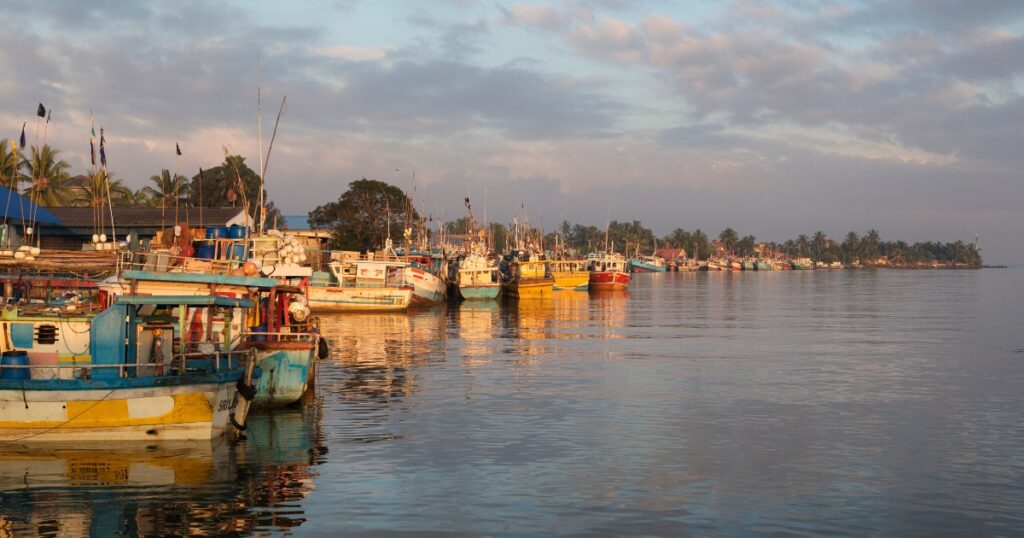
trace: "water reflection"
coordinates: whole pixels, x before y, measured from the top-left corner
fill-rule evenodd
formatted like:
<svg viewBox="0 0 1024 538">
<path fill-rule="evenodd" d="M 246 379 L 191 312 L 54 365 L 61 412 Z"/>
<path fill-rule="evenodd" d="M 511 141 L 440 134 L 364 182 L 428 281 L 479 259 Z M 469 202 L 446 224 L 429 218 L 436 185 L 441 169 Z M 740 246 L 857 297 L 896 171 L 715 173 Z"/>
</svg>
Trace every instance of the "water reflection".
<svg viewBox="0 0 1024 538">
<path fill-rule="evenodd" d="M 250 416 L 248 440 L 238 441 L 220 439 L 209 442 L 163 442 L 154 444 L 128 443 L 3 445 L 0 460 L 0 536 L 22 535 L 57 536 L 210 536 L 284 530 L 301 525 L 307 520 L 299 504 L 314 488 L 311 469 L 325 453 L 319 435 L 320 407 L 315 402 L 308 407 Z"/>
</svg>

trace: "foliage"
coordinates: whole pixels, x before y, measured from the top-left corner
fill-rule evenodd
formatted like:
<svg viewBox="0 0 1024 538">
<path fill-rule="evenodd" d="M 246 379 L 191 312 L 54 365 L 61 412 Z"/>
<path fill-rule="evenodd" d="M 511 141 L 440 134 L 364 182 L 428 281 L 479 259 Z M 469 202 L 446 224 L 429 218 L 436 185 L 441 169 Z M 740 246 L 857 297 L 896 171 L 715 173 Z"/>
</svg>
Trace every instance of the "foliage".
<svg viewBox="0 0 1024 538">
<path fill-rule="evenodd" d="M 314 229 L 331 230 L 334 249 L 368 251 L 383 247 L 386 238 L 390 236 L 395 240 L 400 240 L 409 216 L 409 198 L 401 189 L 381 181 L 363 178 L 349 183 L 349 189 L 335 201 L 317 207 L 309 213 L 309 222 Z M 420 217 L 413 211 L 411 216 L 414 221 Z"/>
<path fill-rule="evenodd" d="M 243 156 L 237 155 L 227 155 L 223 163 L 193 176 L 187 188 L 189 205 L 193 207 L 241 207 L 248 208 L 248 213 L 254 222 L 259 220 L 258 207 L 261 183 L 259 174 L 248 167 Z M 279 227 L 284 221 L 283 215 L 269 199 L 264 188 L 263 192 L 266 211 L 265 219 L 268 227 Z"/>
<path fill-rule="evenodd" d="M 69 177 L 67 171 L 71 166 L 65 161 L 59 159 L 59 151 L 46 144 L 40 148 L 32 145 L 30 153 L 22 158 L 21 167 L 26 173 L 22 175 L 21 181 L 28 182 L 28 186 L 22 192 L 33 201 L 43 206 L 60 206 L 65 205 L 71 195 L 67 181 Z"/>
</svg>

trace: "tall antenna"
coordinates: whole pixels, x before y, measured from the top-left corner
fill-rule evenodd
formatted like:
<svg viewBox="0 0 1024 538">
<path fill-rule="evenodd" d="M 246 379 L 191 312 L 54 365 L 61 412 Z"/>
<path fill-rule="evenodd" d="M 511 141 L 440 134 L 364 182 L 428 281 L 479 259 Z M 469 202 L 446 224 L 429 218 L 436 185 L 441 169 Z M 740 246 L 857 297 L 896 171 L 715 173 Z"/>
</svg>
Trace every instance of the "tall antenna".
<svg viewBox="0 0 1024 538">
<path fill-rule="evenodd" d="M 259 156 L 260 191 L 258 199 L 260 211 L 262 216 L 263 194 L 264 185 L 263 178 L 265 171 L 265 167 L 263 155 L 263 135 L 262 120 L 261 97 L 261 58 L 259 52 L 257 55 L 257 108 Z M 262 234 L 263 219 L 259 216 L 259 226 L 258 231 Z"/>
</svg>

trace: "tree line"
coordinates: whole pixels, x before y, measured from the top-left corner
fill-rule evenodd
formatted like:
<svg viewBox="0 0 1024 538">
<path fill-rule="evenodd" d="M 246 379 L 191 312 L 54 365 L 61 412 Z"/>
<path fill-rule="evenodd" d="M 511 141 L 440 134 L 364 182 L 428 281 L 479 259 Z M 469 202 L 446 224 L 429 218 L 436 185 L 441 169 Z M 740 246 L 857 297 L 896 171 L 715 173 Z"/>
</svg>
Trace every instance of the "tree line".
<svg viewBox="0 0 1024 538">
<path fill-rule="evenodd" d="M 44 207 L 100 207 L 108 203 L 116 207 L 249 207 L 251 215 L 255 218 L 260 187 L 260 176 L 246 165 L 245 158 L 239 155 L 226 155 L 224 162 L 194 175 L 190 178 L 165 169 L 149 178 L 149 184 L 134 191 L 112 172 L 103 168 L 94 168 L 74 177 L 70 173 L 71 165 L 60 157 L 60 151 L 49 145 L 31 146 L 27 152 L 14 153 L 8 140 L 0 140 L 0 181 L 5 187 L 17 189 L 25 196 L 31 196 L 33 201 Z M 267 223 L 283 222 L 282 215 L 272 202 L 267 202 Z"/>
<path fill-rule="evenodd" d="M 979 247 L 959 241 L 907 243 L 903 241 L 883 241 L 878 230 L 870 229 L 862 236 L 852 230 L 840 241 L 829 238 L 822 230 L 780 242 L 759 240 L 752 234 L 742 235 L 729 226 L 713 237 L 699 228 L 692 230 L 678 228 L 660 238 L 638 220 L 623 222 L 613 220 L 604 228 L 564 221 L 546 235 L 535 229 L 525 232 L 543 238 L 544 248 L 551 249 L 557 246 L 574 255 L 613 250 L 630 256 L 636 253 L 649 254 L 656 248 L 684 249 L 688 257 L 704 261 L 713 255 L 748 257 L 808 258 L 824 263 L 841 262 L 847 265 L 858 263 L 865 265 L 879 264 L 883 258 L 887 264 L 908 266 L 935 262 L 980 267 L 982 263 Z M 411 218 L 421 218 L 410 211 L 412 201 L 401 189 L 381 181 L 363 178 L 352 183 L 338 201 L 319 206 L 310 213 L 310 222 L 314 228 L 332 230 L 334 247 L 351 250 L 371 250 L 382 247 L 389 226 L 397 242 Z M 482 227 L 488 231 L 496 250 L 511 248 L 511 224 L 489 223 L 476 225 L 466 216 L 445 223 L 441 229 L 448 235 L 467 234 Z"/>
</svg>

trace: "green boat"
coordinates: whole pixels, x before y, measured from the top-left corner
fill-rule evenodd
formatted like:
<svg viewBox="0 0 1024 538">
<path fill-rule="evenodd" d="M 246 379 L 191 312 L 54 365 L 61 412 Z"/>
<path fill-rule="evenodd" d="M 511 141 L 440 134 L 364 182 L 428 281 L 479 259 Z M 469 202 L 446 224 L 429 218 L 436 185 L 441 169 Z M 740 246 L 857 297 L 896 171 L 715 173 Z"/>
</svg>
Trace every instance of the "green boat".
<svg viewBox="0 0 1024 538">
<path fill-rule="evenodd" d="M 755 269 L 758 271 L 771 271 L 773 268 L 771 264 L 763 260 L 758 259 L 755 263 Z"/>
</svg>

